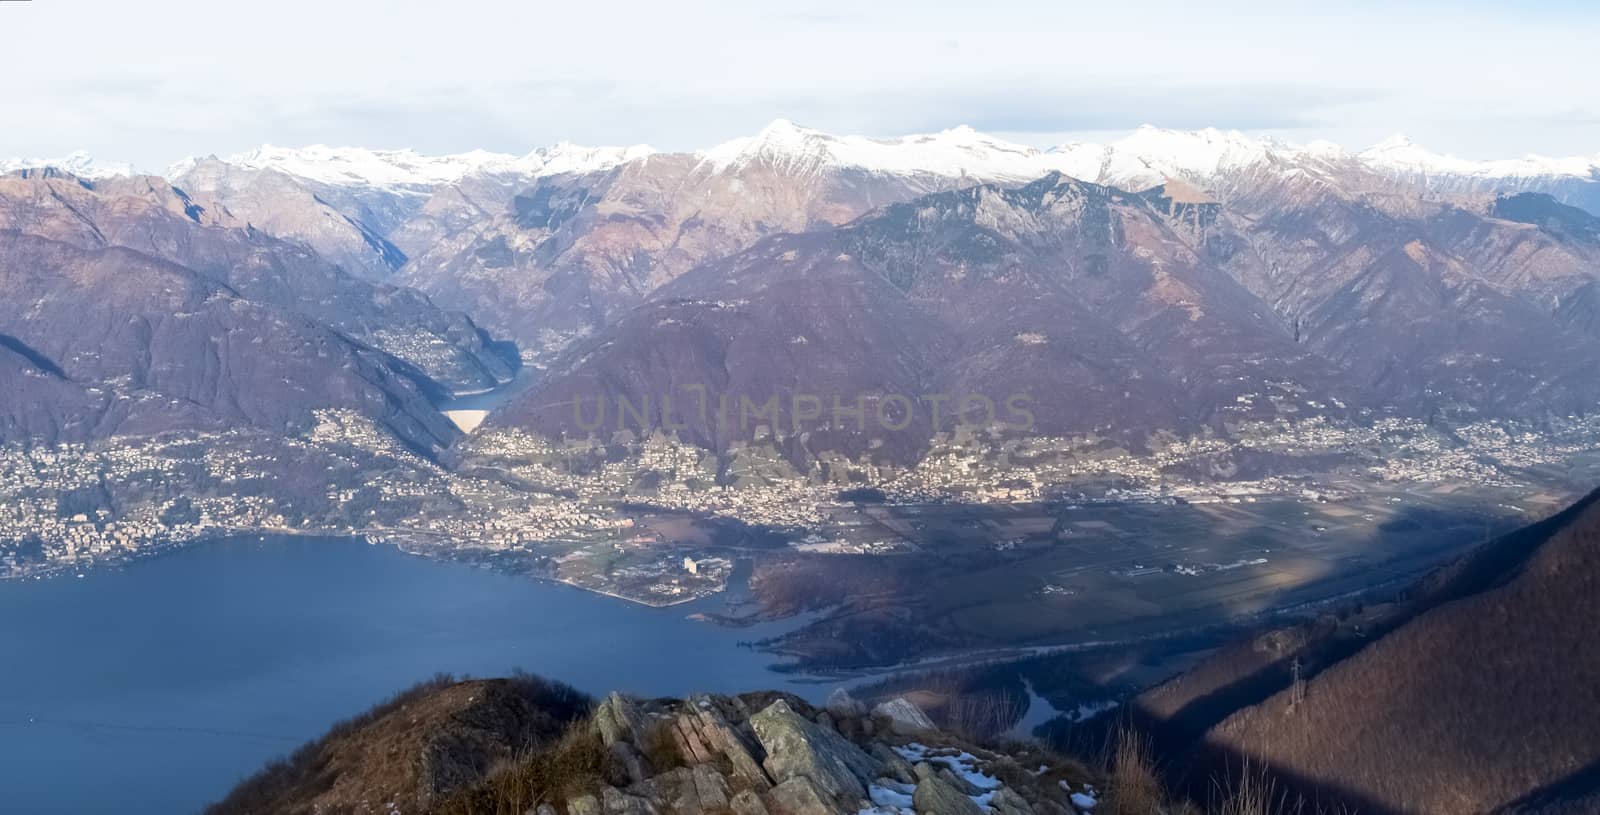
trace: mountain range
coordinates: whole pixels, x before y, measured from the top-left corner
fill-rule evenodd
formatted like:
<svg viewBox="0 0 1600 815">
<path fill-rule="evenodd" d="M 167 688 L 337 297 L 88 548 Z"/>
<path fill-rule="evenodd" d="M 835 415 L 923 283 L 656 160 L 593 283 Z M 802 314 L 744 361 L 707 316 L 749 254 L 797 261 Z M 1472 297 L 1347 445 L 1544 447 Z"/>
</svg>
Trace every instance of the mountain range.
<svg viewBox="0 0 1600 815">
<path fill-rule="evenodd" d="M 1473 162 L 1433 154 L 1399 137 L 1355 153 L 1321 141 L 1300 146 L 1223 130 L 1182 132 L 1143 127 L 1113 144 L 1070 144 L 1040 151 L 962 128 L 889 140 L 830 135 L 780 119 L 756 134 L 693 153 L 559 145 L 520 156 L 479 151 L 444 157 L 351 148 L 273 148 L 180 161 L 162 177 L 131 175 L 78 154 L 63 162 L 9 160 L 0 227 L 94 251 L 117 247 L 181 266 L 244 296 L 331 329 L 422 390 L 437 393 L 487 388 L 511 375 L 496 339 L 513 341 L 534 382 L 485 426 L 579 435 L 577 399 L 638 404 L 687 387 L 718 399 L 789 402 L 791 408 L 759 429 L 696 417 L 681 432 L 714 450 L 766 433 L 798 463 L 823 451 L 913 460 L 941 427 L 921 414 L 890 434 L 792 414 L 796 393 L 874 411 L 893 397 L 976 394 L 1027 401 L 1038 432 L 1140 438 L 1153 431 L 1224 431 L 1234 421 L 1352 415 L 1486 415 L 1534 419 L 1585 412 L 1599 397 L 1600 157 Z M 38 342 L 42 312 L 0 329 L 30 351 L 9 363 L 39 377 L 38 359 L 81 382 L 63 359 L 71 344 Z M 437 405 L 381 387 L 387 411 L 437 426 Z M 89 426 L 35 410 L 15 426 Z M 236 258 L 249 255 L 260 270 L 242 274 Z M 275 400 L 259 382 L 247 398 Z"/>
</svg>

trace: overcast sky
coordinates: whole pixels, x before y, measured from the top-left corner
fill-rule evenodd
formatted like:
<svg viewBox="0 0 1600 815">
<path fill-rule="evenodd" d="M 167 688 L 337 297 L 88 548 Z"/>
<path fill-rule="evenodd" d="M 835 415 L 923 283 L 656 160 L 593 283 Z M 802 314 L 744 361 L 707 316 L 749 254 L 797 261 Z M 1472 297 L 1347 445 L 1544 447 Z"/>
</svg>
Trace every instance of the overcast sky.
<svg viewBox="0 0 1600 815">
<path fill-rule="evenodd" d="M 830 131 L 889 136 L 966 124 L 1039 147 L 1074 139 L 1108 139 L 1145 122 L 1173 128 L 1231 127 L 1304 141 L 1324 137 L 1356 149 L 1401 131 L 1433 149 L 1469 157 L 1600 154 L 1600 12 L 1592 2 L 1457 3 L 1275 2 L 1138 2 L 867 0 L 835 3 L 430 0 L 277 0 L 247 3 L 186 0 L 33 0 L 0 3 L 0 69 L 5 79 L 0 155 L 54 156 L 76 149 L 158 170 L 184 155 L 235 152 L 259 145 L 350 144 L 451 153 L 479 147 L 517 153 L 557 141 L 693 148 L 748 134 L 778 116 Z"/>
</svg>

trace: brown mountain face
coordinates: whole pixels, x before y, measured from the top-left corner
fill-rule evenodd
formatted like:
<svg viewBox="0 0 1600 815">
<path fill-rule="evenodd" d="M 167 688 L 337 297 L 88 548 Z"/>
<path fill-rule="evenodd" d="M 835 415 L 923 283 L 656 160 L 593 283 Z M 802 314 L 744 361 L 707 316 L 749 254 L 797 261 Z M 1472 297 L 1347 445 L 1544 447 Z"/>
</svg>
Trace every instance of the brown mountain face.
<svg viewBox="0 0 1600 815">
<path fill-rule="evenodd" d="M 306 427 L 318 408 L 347 408 L 370 416 L 419 451 L 440 448 L 455 439 L 458 431 L 431 406 L 428 395 L 444 388 L 490 384 L 510 373 L 469 321 L 441 313 L 417 293 L 362 282 L 329 265 L 303 247 L 273 239 L 153 178 L 114 179 L 94 184 L 49 173 L 0 178 L 0 271 L 7 295 L 0 304 L 6 382 L 33 398 L 5 403 L 6 440 L 83 441 L 111 435 L 246 426 L 282 430 Z"/>
<path fill-rule="evenodd" d="M 416 248 L 398 279 L 423 291 L 443 306 L 468 312 L 492 328 L 516 338 L 528 353 L 543 360 L 575 338 L 607 325 L 659 287 L 700 264 L 730 256 L 770 234 L 821 229 L 848 221 L 874 208 L 958 183 L 933 176 L 901 176 L 837 169 L 810 171 L 762 157 L 735 166 L 719 167 L 690 154 L 656 154 L 598 174 L 542 176 L 481 223 L 472 217 L 494 206 L 495 196 L 457 184 L 437 192 L 418 226 L 406 226 L 395 240 Z M 437 222 L 465 224 L 444 238 Z M 437 239 L 424 250 L 422 235 Z"/>
<path fill-rule="evenodd" d="M 490 423 L 580 434 L 598 402 L 659 405 L 664 394 L 682 408 L 704 386 L 712 410 L 675 415 L 687 437 L 717 448 L 757 433 L 738 408 L 777 398 L 779 417 L 769 424 L 792 457 L 828 448 L 852 455 L 878 450 L 894 461 L 914 458 L 933 432 L 950 432 L 961 398 L 977 395 L 995 406 L 993 419 L 1050 434 L 1096 433 L 1134 438 L 1151 430 L 1322 410 L 1343 389 L 1340 372 L 1295 343 L 1279 320 L 1235 281 L 1204 260 L 1186 234 L 1170 222 L 1161 196 L 1141 196 L 1053 175 L 1018 189 L 984 185 L 890 206 L 838 230 L 772 237 L 727 260 L 702 266 L 658 290 L 649 302 L 564 354 L 541 383 L 489 419 Z M 867 404 L 867 428 L 852 415 L 835 415 L 834 399 L 848 407 Z M 949 397 L 937 428 L 926 397 Z M 979 402 L 966 418 L 980 425 L 993 422 Z M 915 403 L 903 429 L 895 396 Z M 1013 397 L 1032 414 L 1031 422 L 1006 406 Z M 820 400 L 822 418 L 794 400 Z M 582 399 L 592 407 L 579 415 L 572 402 Z"/>
<path fill-rule="evenodd" d="M 10 335 L 0 335 L 0 440 L 30 439 L 48 442 L 84 438 L 90 430 L 89 425 L 106 410 L 106 399 L 67 379 L 55 364 Z"/>
<path fill-rule="evenodd" d="M 1554 518 L 1486 545 L 1423 581 L 1397 606 L 1366 610 L 1348 619 L 1265 635 L 1143 696 L 1138 708 L 1180 745 L 1184 736 L 1201 738 L 1198 754 L 1237 765 L 1242 759 L 1267 766 L 1299 791 L 1375 813 L 1584 812 L 1600 799 L 1600 743 L 1593 724 L 1600 716 L 1600 645 L 1592 635 L 1600 617 L 1593 599 L 1600 584 L 1600 506 L 1596 494 Z M 1292 685 L 1292 662 L 1308 677 L 1300 687 Z M 1196 732 L 1194 723 L 1215 722 Z"/>
<path fill-rule="evenodd" d="M 1424 190 L 1396 188 L 1393 182 L 1344 166 L 1316 172 L 1262 173 L 1233 179 L 1221 193 L 1218 215 L 1204 237 L 1207 258 L 1236 279 L 1291 326 L 1303 347 L 1343 369 L 1378 402 L 1419 416 L 1443 410 L 1526 417 L 1583 412 L 1596 402 L 1600 359 L 1585 328 L 1593 322 L 1582 297 L 1600 274 L 1600 244 L 1578 231 L 1563 234 L 1541 224 L 1506 219 L 1500 205 L 1473 200 L 1439 201 Z"/>
<path fill-rule="evenodd" d="M 380 281 L 392 275 L 406 260 L 406 255 L 385 236 L 418 210 L 428 198 L 424 190 L 398 192 L 373 188 L 319 183 L 270 168 L 258 169 L 242 167 L 212 157 L 196 161 L 173 179 L 173 185 L 194 196 L 219 203 L 235 217 L 277 237 L 303 243 L 352 274 Z"/>
<path fill-rule="evenodd" d="M 87 249 L 33 235 L 0 230 L 0 281 L 8 295 L 0 303 L 0 333 L 8 337 L 4 388 L 42 397 L 15 403 L 0 424 L 16 432 L 4 440 L 82 441 L 117 434 L 143 435 L 182 429 L 221 430 L 243 425 L 283 431 L 308 427 L 317 408 L 346 408 L 368 415 L 420 450 L 442 447 L 457 437 L 454 427 L 428 403 L 418 376 L 397 360 L 302 316 L 243 297 L 237 291 L 186 268 L 121 247 Z"/>
<path fill-rule="evenodd" d="M 108 179 L 90 185 L 46 171 L 0 180 L 0 226 L 89 248 L 121 246 L 186 267 L 242 296 L 299 315 L 396 357 L 437 390 L 478 390 L 509 378 L 514 363 L 472 321 L 435 308 L 434 301 L 470 314 L 515 341 L 524 358 L 550 373 L 532 392 L 487 425 L 582 431 L 572 402 L 650 398 L 656 425 L 680 423 L 686 436 L 718 449 L 762 432 L 800 460 L 827 450 L 914 458 L 941 423 L 929 404 L 900 417 L 902 398 L 976 396 L 996 405 L 995 419 L 1025 418 L 1002 403 L 1020 396 L 1038 433 L 1114 435 L 1135 443 L 1156 430 L 1225 429 L 1236 420 L 1302 417 L 1327 411 L 1538 418 L 1585 412 L 1600 399 L 1600 218 L 1538 193 L 1458 191 L 1376 170 L 1366 159 L 1326 150 L 1257 150 L 1242 135 L 1196 134 L 1228 143 L 1229 159 L 1213 168 L 1107 152 L 1100 176 L 1144 180 L 1170 164 L 1167 183 L 1138 193 L 1054 179 L 1015 184 L 1019 169 L 1070 160 L 1071 153 L 1023 155 L 965 133 L 927 137 L 926 143 L 842 140 L 779 122 L 755 137 L 696 154 L 618 153 L 612 159 L 487 162 L 458 176 L 415 174 L 416 182 L 364 183 L 358 175 L 303 163 L 292 166 L 325 181 L 206 159 L 188 164 L 175 187 L 151 178 Z M 767 422 L 743 420 L 741 401 L 781 403 Z M 894 432 L 868 433 L 882 404 Z M 963 170 L 969 160 L 992 178 L 987 187 Z M 816 422 L 814 400 L 845 422 Z M 393 288 L 348 272 L 389 278 L 415 288 Z M 693 415 L 659 420 L 666 402 Z M 1144 142 L 1188 137 L 1151 131 Z"/>
<path fill-rule="evenodd" d="M 25 178 L 0 178 L 0 227 L 64 242 L 86 249 L 123 247 L 182 266 L 230 288 L 242 297 L 306 317 L 400 358 L 445 391 L 487 388 L 512 376 L 509 361 L 491 347 L 484 333 L 466 317 L 442 312 L 416 291 L 361 280 L 343 271 L 303 245 L 276 239 L 246 224 L 232 212 L 151 177 L 109 179 L 89 184 L 74 178 L 44 173 Z"/>
</svg>

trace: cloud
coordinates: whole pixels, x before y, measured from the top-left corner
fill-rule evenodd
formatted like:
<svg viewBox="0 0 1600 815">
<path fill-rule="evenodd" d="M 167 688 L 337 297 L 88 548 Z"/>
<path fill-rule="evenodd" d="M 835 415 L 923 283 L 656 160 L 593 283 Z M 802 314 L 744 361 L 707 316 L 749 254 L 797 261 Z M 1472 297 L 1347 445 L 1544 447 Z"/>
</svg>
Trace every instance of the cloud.
<svg viewBox="0 0 1600 815">
<path fill-rule="evenodd" d="M 1169 127 L 1285 131 L 1348 143 L 1405 129 L 1437 149 L 1469 154 L 1593 152 L 1600 146 L 1598 112 L 1585 104 L 1597 65 L 1591 45 L 1600 32 L 1594 15 L 1548 8 L 1534 16 L 1484 3 L 1462 12 L 1392 7 L 1365 0 L 1337 8 L 1295 1 L 1267 16 L 1240 0 L 1195 5 L 1174 0 L 1127 0 L 1111 5 L 1002 0 L 977 7 L 954 0 L 819 1 L 796 9 L 714 0 L 690 9 L 632 0 L 601 7 L 466 0 L 446 10 L 426 2 L 284 0 L 267 16 L 193 0 L 149 6 L 105 0 L 81 0 L 0 11 L 38 30 L 71 30 L 75 57 L 65 61 L 52 37 L 16 37 L 0 50 L 0 73 L 29 78 L 8 88 L 8 106 L 19 112 L 0 133 L 0 155 L 63 153 L 80 147 L 157 168 L 188 153 L 233 152 L 265 142 L 412 146 L 433 152 L 486 148 L 518 153 L 557 140 L 694 148 L 752 132 L 773 118 L 786 117 L 824 129 L 888 137 L 964 124 L 1017 137 L 1124 130 L 1147 122 Z M 316 58 L 290 58 L 295 48 Z"/>
</svg>

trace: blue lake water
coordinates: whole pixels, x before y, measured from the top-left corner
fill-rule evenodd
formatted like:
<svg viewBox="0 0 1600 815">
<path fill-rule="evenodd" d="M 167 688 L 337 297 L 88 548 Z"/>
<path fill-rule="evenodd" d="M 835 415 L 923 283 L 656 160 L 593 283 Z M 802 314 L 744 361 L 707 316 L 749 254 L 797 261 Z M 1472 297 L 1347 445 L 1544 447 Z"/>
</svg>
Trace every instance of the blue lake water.
<svg viewBox="0 0 1600 815">
<path fill-rule="evenodd" d="M 655 696 L 782 686 L 813 699 L 830 688 L 796 683 L 767 669 L 773 658 L 737 645 L 787 628 L 786 623 L 735 630 L 686 619 L 690 612 L 721 607 L 716 597 L 668 609 L 648 608 L 562 586 L 423 559 L 349 539 L 253 538 L 207 544 L 83 577 L 0 584 L 0 811 L 23 813 L 179 813 L 196 811 L 265 763 L 394 692 L 438 672 L 496 677 L 519 667 L 597 693 L 612 689 Z"/>
</svg>

